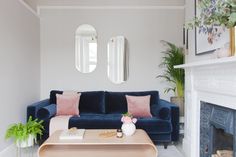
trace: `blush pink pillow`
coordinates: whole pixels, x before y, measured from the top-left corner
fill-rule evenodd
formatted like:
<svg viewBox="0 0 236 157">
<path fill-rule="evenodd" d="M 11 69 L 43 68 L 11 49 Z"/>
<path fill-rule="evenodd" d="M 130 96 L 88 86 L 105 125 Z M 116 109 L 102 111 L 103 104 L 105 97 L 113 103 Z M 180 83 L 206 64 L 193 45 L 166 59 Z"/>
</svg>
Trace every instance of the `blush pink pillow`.
<svg viewBox="0 0 236 157">
<path fill-rule="evenodd" d="M 126 95 L 127 102 L 128 108 L 128 112 L 131 114 L 135 117 L 143 117 L 147 118 L 148 117 L 152 117 L 152 116 L 150 112 L 150 95 L 144 96 L 130 96 Z"/>
<path fill-rule="evenodd" d="M 57 116 L 62 115 L 79 115 L 79 102 L 81 93 L 77 94 L 73 94 L 67 95 L 56 94 L 57 102 L 57 114 L 56 114 Z"/>
</svg>

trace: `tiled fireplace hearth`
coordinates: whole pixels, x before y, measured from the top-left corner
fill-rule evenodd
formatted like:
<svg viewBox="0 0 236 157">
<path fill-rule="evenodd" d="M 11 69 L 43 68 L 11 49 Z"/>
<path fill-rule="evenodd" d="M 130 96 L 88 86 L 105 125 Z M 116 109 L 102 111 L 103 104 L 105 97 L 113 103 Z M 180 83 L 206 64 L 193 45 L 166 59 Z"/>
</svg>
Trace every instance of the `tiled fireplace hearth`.
<svg viewBox="0 0 236 157">
<path fill-rule="evenodd" d="M 212 157 L 212 154 L 215 154 L 217 150 L 230 150 L 228 153 L 235 149 L 235 133 L 236 127 L 235 123 L 236 97 L 236 57 L 230 57 L 228 58 L 202 61 L 178 66 L 176 68 L 184 68 L 186 73 L 185 88 L 185 130 L 183 143 L 183 147 L 186 157 Z M 234 154 L 230 156 L 236 157 L 236 155 Z"/>
</svg>

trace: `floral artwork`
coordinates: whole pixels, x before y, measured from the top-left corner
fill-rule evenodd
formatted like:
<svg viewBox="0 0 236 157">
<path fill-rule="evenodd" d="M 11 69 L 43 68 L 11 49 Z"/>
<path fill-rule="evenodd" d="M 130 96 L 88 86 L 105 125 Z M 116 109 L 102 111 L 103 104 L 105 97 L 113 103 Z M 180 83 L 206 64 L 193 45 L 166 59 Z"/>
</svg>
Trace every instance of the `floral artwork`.
<svg viewBox="0 0 236 157">
<path fill-rule="evenodd" d="M 221 35 L 227 31 L 224 27 L 218 27 L 216 26 L 212 27 L 214 26 L 208 27 L 203 27 L 203 26 L 198 29 L 198 34 L 202 34 L 201 33 L 208 36 L 207 37 L 208 44 L 212 44 L 210 45 L 215 44 L 213 43 L 218 41 L 218 40 L 221 36 Z"/>
<path fill-rule="evenodd" d="M 197 55 L 209 52 L 213 52 L 217 49 L 221 48 L 228 44 L 230 39 L 230 35 L 229 31 L 226 27 L 219 24 L 211 24 L 211 20 L 218 17 L 214 17 L 217 13 L 221 13 L 222 15 L 226 14 L 231 10 L 227 10 L 227 6 L 225 6 L 225 4 L 224 0 L 195 0 L 196 4 L 195 7 L 196 5 L 195 11 L 196 17 L 201 17 L 199 21 L 199 19 L 195 19 L 196 21 L 194 22 L 198 23 L 198 26 L 200 26 L 195 29 L 195 33 L 196 41 L 195 39 L 196 45 L 195 49 L 196 55 Z"/>
</svg>

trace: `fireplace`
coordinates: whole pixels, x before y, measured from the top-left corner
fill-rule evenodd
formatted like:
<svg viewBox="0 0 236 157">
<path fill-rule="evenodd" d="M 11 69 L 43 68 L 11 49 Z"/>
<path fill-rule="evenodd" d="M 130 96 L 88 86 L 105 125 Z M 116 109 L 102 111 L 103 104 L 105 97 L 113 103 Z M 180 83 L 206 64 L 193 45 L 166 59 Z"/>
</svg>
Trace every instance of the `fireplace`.
<svg viewBox="0 0 236 157">
<path fill-rule="evenodd" d="M 222 112 L 226 111 L 230 112 L 230 116 L 234 115 L 236 108 L 236 56 L 217 59 L 209 59 L 211 58 L 205 60 L 199 56 L 198 58 L 199 60 L 195 62 L 188 62 L 194 60 L 187 60 L 188 63 L 174 67 L 177 68 L 185 68 L 185 107 L 184 130 L 183 149 L 186 157 L 211 157 L 210 153 L 216 153 L 209 151 L 213 151 L 213 144 L 209 134 L 213 135 L 210 129 L 214 124 L 216 129 L 221 129 L 221 132 L 216 133 L 227 133 L 225 137 L 228 137 L 228 134 L 233 135 L 233 147 L 235 152 L 235 133 L 229 128 L 219 127 L 210 120 L 214 106 L 215 108 L 222 107 L 223 111 Z M 229 114 L 223 114 L 223 118 L 220 112 L 216 118 L 222 118 L 221 121 L 229 117 Z M 236 123 L 235 122 L 231 120 L 230 123 Z M 232 124 L 233 129 L 236 125 Z M 226 127 L 230 125 L 222 125 Z M 189 51 L 191 55 L 191 48 Z M 204 106 L 205 110 L 202 110 Z M 233 155 L 235 157 L 235 153 Z M 214 55 L 210 56 L 213 57 Z"/>
<path fill-rule="evenodd" d="M 225 132 L 223 129 L 218 129 L 214 127 L 213 126 L 213 131 L 212 148 L 212 154 L 217 154 L 217 151 L 224 151 L 229 152 L 233 151 L 233 135 Z"/>
<path fill-rule="evenodd" d="M 236 151 L 235 146 L 236 148 L 236 144 L 234 141 L 236 127 L 234 123 L 234 119 L 236 111 L 232 109 L 227 108 L 204 102 L 201 102 L 200 121 L 200 157 L 236 157 Z"/>
</svg>

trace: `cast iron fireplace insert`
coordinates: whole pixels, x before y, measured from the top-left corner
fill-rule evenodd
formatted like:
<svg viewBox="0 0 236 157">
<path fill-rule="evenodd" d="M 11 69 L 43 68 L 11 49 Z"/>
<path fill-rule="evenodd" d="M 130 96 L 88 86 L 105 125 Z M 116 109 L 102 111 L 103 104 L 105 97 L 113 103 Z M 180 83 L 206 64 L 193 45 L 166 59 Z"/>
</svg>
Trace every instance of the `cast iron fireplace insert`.
<svg viewBox="0 0 236 157">
<path fill-rule="evenodd" d="M 235 119 L 236 115 L 236 111 L 228 108 L 222 107 L 212 104 L 204 102 L 201 102 L 200 123 L 200 157 L 212 157 L 212 155 L 219 153 L 227 153 L 227 157 L 236 157 L 236 144 L 235 140 L 236 130 Z"/>
</svg>

